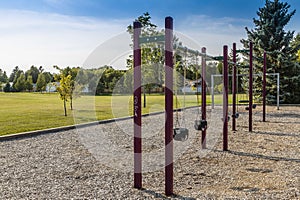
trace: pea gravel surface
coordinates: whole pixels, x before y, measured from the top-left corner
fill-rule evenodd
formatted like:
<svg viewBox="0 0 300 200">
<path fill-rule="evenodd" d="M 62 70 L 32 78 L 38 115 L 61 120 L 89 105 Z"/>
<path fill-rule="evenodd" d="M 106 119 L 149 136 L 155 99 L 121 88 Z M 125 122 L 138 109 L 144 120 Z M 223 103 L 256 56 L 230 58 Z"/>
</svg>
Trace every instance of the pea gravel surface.
<svg viewBox="0 0 300 200">
<path fill-rule="evenodd" d="M 208 110 L 207 149 L 201 150 L 201 132 L 194 131 L 193 124 L 198 112 L 194 109 L 188 109 L 183 113 L 178 114 L 179 126 L 189 128 L 189 138 L 185 141 L 174 141 L 174 195 L 169 197 L 164 196 L 164 115 L 152 115 L 143 118 L 143 190 L 133 189 L 133 125 L 132 120 L 126 120 L 71 130 L 11 140 L 4 140 L 0 142 L 0 199 L 300 199 L 300 107 L 285 106 L 278 110 L 274 107 L 268 107 L 267 122 L 261 122 L 262 114 L 260 107 L 254 110 L 253 127 L 253 132 L 248 132 L 248 113 L 240 108 L 241 112 L 237 122 L 237 131 L 231 131 L 231 119 L 229 123 L 229 151 L 222 152 L 222 118 L 221 109 Z"/>
</svg>

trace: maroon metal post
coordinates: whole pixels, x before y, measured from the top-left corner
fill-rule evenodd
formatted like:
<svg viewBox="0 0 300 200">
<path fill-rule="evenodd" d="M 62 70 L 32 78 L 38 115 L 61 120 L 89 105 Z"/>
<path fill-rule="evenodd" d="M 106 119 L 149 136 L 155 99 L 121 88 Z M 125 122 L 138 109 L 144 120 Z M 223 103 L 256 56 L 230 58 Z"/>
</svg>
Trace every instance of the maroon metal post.
<svg viewBox="0 0 300 200">
<path fill-rule="evenodd" d="M 172 17 L 166 17 L 165 20 L 165 113 L 166 117 L 165 124 L 165 193 L 168 197 L 173 194 L 173 21 Z"/>
<path fill-rule="evenodd" d="M 201 110 L 202 116 L 202 120 L 206 120 L 206 60 L 205 56 L 203 56 L 201 57 L 202 65 L 202 74 L 201 88 L 202 96 L 201 94 L 202 99 L 202 103 L 201 106 L 202 106 Z M 206 149 L 206 129 L 205 129 L 203 130 L 202 131 L 202 135 L 201 139 L 202 149 Z M 201 50 L 201 53 L 205 55 L 206 53 L 206 49 L 204 46 Z M 198 88 L 197 89 L 198 91 Z"/>
<path fill-rule="evenodd" d="M 223 48 L 223 87 L 223 151 L 228 151 L 228 46 L 225 45 Z"/>
<path fill-rule="evenodd" d="M 264 51 L 263 58 L 264 56 L 263 72 L 263 122 L 266 122 L 266 74 L 267 68 L 266 63 L 267 65 L 266 51 Z"/>
<path fill-rule="evenodd" d="M 134 95 L 133 106 L 134 118 L 133 116 L 134 122 L 134 188 L 142 189 L 142 149 L 141 116 L 141 50 L 139 42 L 139 37 L 141 33 L 141 28 L 142 26 L 140 22 L 136 21 L 133 25 L 134 29 L 134 35 L 133 39 L 134 47 L 134 53 L 133 51 L 134 57 Z"/>
<path fill-rule="evenodd" d="M 233 100 L 232 107 L 232 115 L 233 113 L 232 122 L 232 131 L 236 131 L 236 117 L 235 119 L 236 113 L 236 103 L 237 87 L 237 74 L 236 57 L 236 43 L 233 43 L 233 64 L 234 62 L 233 69 L 233 76 L 232 82 L 233 80 L 232 89 L 232 102 Z"/>
<path fill-rule="evenodd" d="M 249 45 L 250 46 L 249 48 L 250 52 L 249 57 L 249 132 L 252 132 L 252 114 L 253 98 L 253 44 L 251 41 Z"/>
</svg>

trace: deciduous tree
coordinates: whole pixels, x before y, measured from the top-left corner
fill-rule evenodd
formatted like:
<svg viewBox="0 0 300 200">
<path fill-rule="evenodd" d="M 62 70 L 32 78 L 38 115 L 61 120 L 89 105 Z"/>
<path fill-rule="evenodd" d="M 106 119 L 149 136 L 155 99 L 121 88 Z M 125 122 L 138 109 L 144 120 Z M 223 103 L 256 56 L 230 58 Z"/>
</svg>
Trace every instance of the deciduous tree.
<svg viewBox="0 0 300 200">
<path fill-rule="evenodd" d="M 64 115 L 67 116 L 67 112 L 66 103 L 69 99 L 70 98 L 71 82 L 72 76 L 70 75 L 65 76 L 62 74 L 61 73 L 59 83 L 61 83 L 57 86 L 57 90 L 59 93 L 61 100 L 63 100 L 64 110 Z"/>
</svg>

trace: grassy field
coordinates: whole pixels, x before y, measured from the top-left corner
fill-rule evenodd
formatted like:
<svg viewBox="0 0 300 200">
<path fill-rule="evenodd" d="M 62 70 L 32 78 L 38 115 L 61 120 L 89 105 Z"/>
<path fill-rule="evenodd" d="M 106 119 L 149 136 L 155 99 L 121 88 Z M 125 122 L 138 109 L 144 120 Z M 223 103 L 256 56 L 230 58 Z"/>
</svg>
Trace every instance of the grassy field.
<svg viewBox="0 0 300 200">
<path fill-rule="evenodd" d="M 38 93 L 0 93 L 0 103 L 1 107 L 0 112 L 0 135 L 43 129 L 69 125 L 91 121 L 123 117 L 132 115 L 132 96 L 83 96 L 74 100 L 74 110 L 71 111 L 68 104 L 68 116 L 64 117 L 63 107 L 63 103 L 59 98 L 58 94 L 54 93 L 49 94 L 47 93 L 42 94 Z M 164 108 L 164 95 L 151 95 L 146 97 L 147 105 L 143 112 L 144 114 L 151 112 L 162 111 Z M 178 98 L 178 107 L 189 106 L 197 106 L 196 95 L 180 95 Z M 221 103 L 221 97 L 220 95 L 216 97 L 215 103 Z M 211 100 L 211 97 L 207 96 L 208 104 Z M 176 102 L 174 97 L 174 108 L 176 107 L 175 102 Z M 201 96 L 198 97 L 201 101 Z"/>
</svg>

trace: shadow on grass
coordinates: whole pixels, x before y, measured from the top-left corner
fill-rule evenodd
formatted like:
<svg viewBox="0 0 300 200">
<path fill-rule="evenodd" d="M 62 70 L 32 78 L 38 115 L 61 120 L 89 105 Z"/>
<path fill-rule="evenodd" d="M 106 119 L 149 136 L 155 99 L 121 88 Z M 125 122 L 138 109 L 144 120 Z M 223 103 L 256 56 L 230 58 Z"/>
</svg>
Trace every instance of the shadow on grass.
<svg viewBox="0 0 300 200">
<path fill-rule="evenodd" d="M 171 199 L 169 198 L 173 199 L 186 200 L 196 200 L 196 198 L 190 197 L 186 197 L 176 194 L 174 194 L 168 197 L 163 194 L 159 193 L 156 192 L 152 190 L 146 189 L 143 188 L 141 191 L 148 194 L 152 195 L 154 198 L 165 199 Z"/>
</svg>

